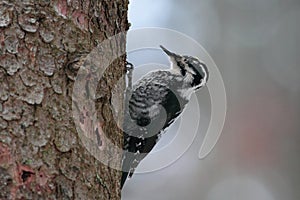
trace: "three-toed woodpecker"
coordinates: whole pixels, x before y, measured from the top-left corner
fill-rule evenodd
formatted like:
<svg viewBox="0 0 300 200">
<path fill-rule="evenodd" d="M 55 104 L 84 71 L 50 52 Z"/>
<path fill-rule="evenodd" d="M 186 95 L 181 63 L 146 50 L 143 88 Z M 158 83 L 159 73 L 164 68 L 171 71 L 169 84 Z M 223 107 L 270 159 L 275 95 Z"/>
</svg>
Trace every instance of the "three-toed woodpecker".
<svg viewBox="0 0 300 200">
<path fill-rule="evenodd" d="M 123 128 L 124 134 L 124 151 L 122 165 L 122 173 L 121 188 L 122 188 L 128 176 L 131 177 L 135 169 L 141 161 L 153 148 L 157 143 L 163 130 L 170 126 L 181 113 L 189 101 L 191 94 L 202 87 L 207 83 L 209 75 L 208 70 L 205 64 L 195 57 L 178 55 L 168 50 L 164 47 L 160 46 L 165 53 L 170 57 L 171 68 L 167 70 L 158 70 L 150 72 L 137 81 L 126 98 L 124 124 Z"/>
</svg>

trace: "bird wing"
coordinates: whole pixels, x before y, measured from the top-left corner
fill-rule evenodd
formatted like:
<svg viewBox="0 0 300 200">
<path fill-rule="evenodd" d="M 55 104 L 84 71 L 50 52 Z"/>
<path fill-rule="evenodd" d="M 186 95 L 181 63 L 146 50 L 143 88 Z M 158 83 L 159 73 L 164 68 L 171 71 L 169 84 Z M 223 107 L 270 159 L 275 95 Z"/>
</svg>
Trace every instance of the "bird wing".
<svg viewBox="0 0 300 200">
<path fill-rule="evenodd" d="M 168 127 L 181 112 L 184 107 L 180 105 L 180 101 L 177 97 L 174 91 L 169 88 L 167 80 L 162 78 L 157 79 L 158 74 L 150 74 L 146 76 L 136 84 L 129 100 L 127 113 L 124 120 L 124 149 L 128 150 L 124 152 L 123 161 L 123 172 L 121 185 L 123 185 L 128 175 L 131 176 L 138 165 L 153 148 L 157 142 L 161 131 Z"/>
</svg>

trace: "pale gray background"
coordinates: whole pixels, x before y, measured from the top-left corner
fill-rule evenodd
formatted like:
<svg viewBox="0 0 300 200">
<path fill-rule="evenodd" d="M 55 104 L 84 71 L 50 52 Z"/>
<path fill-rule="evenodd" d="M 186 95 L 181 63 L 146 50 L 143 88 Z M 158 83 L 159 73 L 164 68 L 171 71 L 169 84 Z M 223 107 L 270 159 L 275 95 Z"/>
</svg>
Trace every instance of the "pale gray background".
<svg viewBox="0 0 300 200">
<path fill-rule="evenodd" d="M 223 76 L 227 93 L 228 105 L 228 111 L 224 129 L 220 139 L 212 153 L 204 161 L 197 158 L 204 133 L 201 131 L 189 150 L 174 164 L 162 170 L 145 174 L 138 174 L 126 183 L 122 195 L 123 200 L 222 200 L 300 200 L 300 194 L 300 102 L 300 5 L 300 0 L 192 0 L 186 1 L 180 0 L 130 0 L 129 19 L 132 24 L 131 28 L 150 27 L 161 27 L 173 29 L 189 35 L 200 43 L 209 53 L 216 63 Z M 129 53 L 129 60 L 137 65 L 150 62 L 152 58 L 160 59 L 162 63 L 167 63 L 166 57 L 159 51 Z M 210 116 L 208 92 L 204 90 L 197 93 L 201 108 L 202 126 L 206 127 Z M 165 145 L 176 133 L 180 119 L 162 140 L 157 150 Z M 141 75 L 150 69 L 139 67 L 134 77 Z M 188 112 L 182 117 L 189 117 Z"/>
</svg>

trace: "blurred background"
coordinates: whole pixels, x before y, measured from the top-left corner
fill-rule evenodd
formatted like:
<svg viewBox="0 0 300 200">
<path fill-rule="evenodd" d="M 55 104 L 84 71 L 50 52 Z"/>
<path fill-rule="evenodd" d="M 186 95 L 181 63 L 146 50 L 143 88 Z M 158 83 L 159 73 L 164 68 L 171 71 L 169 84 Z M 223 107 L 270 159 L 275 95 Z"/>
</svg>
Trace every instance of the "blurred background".
<svg viewBox="0 0 300 200">
<path fill-rule="evenodd" d="M 178 0 L 130 0 L 129 19 L 132 25 L 131 29 L 147 27 L 161 27 L 176 30 L 190 36 L 202 45 L 208 52 L 218 67 L 222 75 L 226 89 L 227 99 L 227 115 L 224 128 L 218 143 L 209 156 L 202 160 L 198 159 L 199 149 L 202 143 L 210 115 L 209 95 L 207 89 L 198 92 L 193 98 L 197 97 L 201 108 L 201 124 L 204 128 L 197 135 L 193 143 L 183 156 L 170 166 L 154 172 L 134 175 L 125 185 L 122 195 L 122 200 L 180 200 L 184 199 L 199 200 L 248 200 L 252 199 L 267 200 L 300 200 L 300 65 L 300 0 L 294 0 L 190 0 L 186 1 Z M 141 64 L 152 62 L 144 59 L 149 57 L 149 52 L 134 52 L 128 54 L 128 60 L 138 66 L 135 72 L 135 79 L 147 72 L 150 68 Z M 174 136 L 179 125 L 182 120 L 178 119 L 163 138 L 156 149 L 163 148 Z M 163 63 L 167 64 L 167 59 L 161 52 L 155 51 L 150 55 L 161 57 Z M 190 118 L 189 113 L 185 112 L 183 117 Z M 145 161 L 138 167 L 144 167 Z M 197 105 L 191 104 L 190 109 Z"/>
</svg>

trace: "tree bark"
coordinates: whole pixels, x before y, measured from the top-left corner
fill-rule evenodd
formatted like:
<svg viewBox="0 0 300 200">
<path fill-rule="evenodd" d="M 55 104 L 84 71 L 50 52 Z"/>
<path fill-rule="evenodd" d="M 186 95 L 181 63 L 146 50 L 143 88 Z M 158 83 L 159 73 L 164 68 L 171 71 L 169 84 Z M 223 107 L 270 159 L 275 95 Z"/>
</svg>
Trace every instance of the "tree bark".
<svg viewBox="0 0 300 200">
<path fill-rule="evenodd" d="M 0 5 L 0 199 L 120 199 L 120 186 L 121 172 L 102 163 L 86 149 L 78 134 L 72 113 L 73 88 L 79 68 L 92 63 L 85 61 L 86 56 L 98 45 L 108 38 L 125 31 L 129 28 L 127 18 L 128 0 L 57 0 L 53 1 L 45 0 L 29 0 L 23 1 L 15 0 L 5 1 L 1 0 Z M 122 55 L 111 64 L 97 86 L 97 92 L 102 95 L 94 95 L 94 100 L 100 128 L 117 147 L 122 147 L 122 133 L 114 122 L 111 106 L 112 97 L 111 92 L 118 81 L 124 88 L 124 77 L 126 55 Z M 122 37 L 117 45 L 123 52 L 125 48 L 125 38 Z M 81 127 L 81 131 L 87 131 L 85 121 Z M 122 95 L 118 95 L 118 104 L 122 103 Z M 90 139 L 96 138 L 100 135 L 92 135 Z M 116 157 L 121 163 L 121 157 Z M 88 118 L 86 114 L 84 121 Z"/>
</svg>

